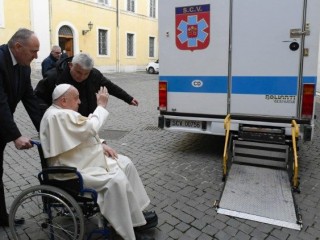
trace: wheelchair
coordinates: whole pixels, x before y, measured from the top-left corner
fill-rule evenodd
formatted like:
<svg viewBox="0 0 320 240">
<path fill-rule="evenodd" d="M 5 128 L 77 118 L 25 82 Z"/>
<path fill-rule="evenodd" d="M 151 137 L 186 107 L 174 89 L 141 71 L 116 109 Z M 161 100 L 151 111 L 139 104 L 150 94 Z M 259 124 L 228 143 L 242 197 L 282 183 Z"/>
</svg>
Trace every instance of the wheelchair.
<svg viewBox="0 0 320 240">
<path fill-rule="evenodd" d="M 87 239 L 91 239 L 94 235 L 98 234 L 104 237 L 104 239 L 111 239 L 116 233 L 101 214 L 97 201 L 97 194 L 96 190 L 84 188 L 82 176 L 76 168 L 68 167 L 48 167 L 46 159 L 44 157 L 40 142 L 36 141 L 32 141 L 33 145 L 37 146 L 41 162 L 42 171 L 38 175 L 40 185 L 31 187 L 21 192 L 15 199 L 10 208 L 9 221 L 9 226 L 13 239 L 17 239 L 21 240 L 26 239 L 34 240 L 38 239 L 63 240 L 69 239 L 80 240 L 84 239 L 85 235 L 85 220 L 89 220 L 95 218 L 98 222 L 98 227 L 96 227 L 87 234 Z M 25 221 L 23 225 L 15 225 L 14 219 L 23 217 Z M 65 177 L 61 181 L 61 176 L 68 176 L 67 181 Z"/>
</svg>

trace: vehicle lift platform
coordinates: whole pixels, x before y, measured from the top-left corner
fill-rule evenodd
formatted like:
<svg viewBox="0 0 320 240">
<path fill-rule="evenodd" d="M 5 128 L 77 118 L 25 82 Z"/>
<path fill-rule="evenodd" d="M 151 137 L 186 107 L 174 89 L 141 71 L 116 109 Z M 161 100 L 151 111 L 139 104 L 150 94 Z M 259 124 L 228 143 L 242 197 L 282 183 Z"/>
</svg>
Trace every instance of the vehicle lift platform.
<svg viewBox="0 0 320 240">
<path fill-rule="evenodd" d="M 224 188 L 220 200 L 215 202 L 217 213 L 284 227 L 297 230 L 301 230 L 302 226 L 302 220 L 294 200 L 293 192 L 299 192 L 298 185 L 298 169 L 296 140 L 299 130 L 294 120 L 292 123 L 292 139 L 289 144 L 284 135 L 284 129 L 246 126 L 240 126 L 238 135 L 229 137 L 230 121 L 227 116 L 225 121 L 226 135 L 226 140 L 223 161 L 223 179 L 225 182 Z M 228 163 L 228 152 L 231 156 Z M 288 159 L 293 154 L 293 160 Z M 291 177 L 292 174 L 292 183 L 290 183 Z"/>
</svg>

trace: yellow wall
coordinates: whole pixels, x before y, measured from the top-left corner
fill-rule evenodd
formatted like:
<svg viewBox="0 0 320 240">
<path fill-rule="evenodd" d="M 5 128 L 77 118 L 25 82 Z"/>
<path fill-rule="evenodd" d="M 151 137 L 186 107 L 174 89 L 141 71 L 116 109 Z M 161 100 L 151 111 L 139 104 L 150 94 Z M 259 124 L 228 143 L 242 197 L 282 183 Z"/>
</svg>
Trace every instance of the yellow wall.
<svg viewBox="0 0 320 240">
<path fill-rule="evenodd" d="M 0 44 L 3 44 L 8 42 L 8 41 L 15 32 L 21 27 L 30 28 L 31 24 L 30 19 L 29 4 L 30 4 L 29 0 L 5 0 L 3 1 L 4 13 L 4 26 L 2 29 L 0 26 Z"/>
<path fill-rule="evenodd" d="M 112 5 L 108 6 L 97 4 L 95 0 L 42 0 L 48 1 L 49 11 L 48 9 L 49 29 L 45 27 L 40 34 L 45 34 L 50 41 L 47 46 L 57 45 L 59 37 L 58 32 L 60 27 L 65 24 L 73 29 L 74 47 L 74 53 L 81 51 L 88 53 L 94 58 L 96 67 L 102 69 L 109 66 L 114 67 L 119 63 L 121 69 L 137 69 L 142 70 L 147 63 L 158 58 L 158 23 L 157 19 L 148 17 L 149 13 L 148 0 L 137 0 L 137 7 L 135 13 L 126 11 L 126 1 L 119 0 L 119 41 L 117 37 L 116 15 L 117 16 L 116 0 L 111 1 Z M 26 27 L 32 29 L 31 22 L 31 9 L 32 0 L 3 0 L 5 12 L 5 27 L 0 29 L 0 43 L 6 43 L 13 33 L 20 27 Z M 99 56 L 98 51 L 98 29 L 108 29 L 109 35 L 108 44 L 109 56 Z M 127 57 L 127 33 L 131 33 L 135 34 L 135 55 L 132 57 Z M 155 58 L 149 58 L 149 36 L 155 37 Z M 88 29 L 88 24 L 90 20 L 93 24 L 93 29 L 85 35 L 82 35 L 82 30 Z M 47 56 L 49 49 L 41 49 L 44 56 Z M 33 24 L 42 24 L 38 20 Z"/>
<path fill-rule="evenodd" d="M 84 52 L 90 53 L 93 57 L 97 57 L 97 27 L 103 27 L 111 29 L 115 29 L 115 11 L 112 11 L 97 7 L 94 5 L 89 4 L 70 1 L 53 1 L 52 10 L 53 13 L 59 12 L 59 14 L 53 14 L 51 24 L 53 30 L 60 22 L 67 21 L 73 24 L 77 29 L 79 36 L 79 49 Z M 88 29 L 88 24 L 90 20 L 93 24 L 93 29 L 85 35 L 82 35 L 82 30 Z M 58 32 L 54 32 L 52 37 L 56 40 Z M 72 9 L 72 14 L 70 14 L 70 9 Z M 111 39 L 112 43 L 116 39 Z"/>
<path fill-rule="evenodd" d="M 117 39 L 116 16 L 116 1 L 113 0 L 111 6 L 107 7 L 100 5 L 94 4 L 89 1 L 52 1 L 52 18 L 51 23 L 52 29 L 63 21 L 69 21 L 77 28 L 79 35 L 79 50 L 90 53 L 95 60 L 95 66 L 115 65 L 117 57 Z M 148 18 L 149 10 L 147 7 L 148 0 L 139 0 L 136 14 L 125 11 L 125 1 L 119 0 L 120 15 L 119 20 L 119 35 L 120 41 L 119 45 L 120 55 L 120 64 L 123 66 L 134 66 L 141 67 L 146 65 L 151 60 L 157 59 L 158 54 L 157 51 L 154 58 L 149 59 L 149 36 L 156 37 L 156 46 L 158 41 L 158 24 L 157 19 Z M 108 29 L 110 34 L 109 39 L 109 56 L 98 56 L 98 28 L 104 28 Z M 127 51 L 126 45 L 127 41 L 126 36 L 127 32 L 134 33 L 136 42 L 135 47 L 135 57 L 126 57 Z M 87 29 L 87 25 L 90 20 L 93 24 L 93 30 L 82 36 L 81 30 Z M 57 32 L 53 32 L 52 36 L 53 40 L 57 38 Z"/>
<path fill-rule="evenodd" d="M 156 46 L 157 44 L 157 40 L 158 32 L 157 21 L 146 21 L 146 19 L 142 17 L 129 15 L 130 14 L 122 14 L 120 20 L 122 27 L 120 28 L 121 38 L 122 39 L 121 44 L 121 55 L 123 59 L 123 64 L 128 64 L 132 63 L 136 61 L 139 64 L 143 64 L 145 61 L 145 57 L 149 58 L 149 37 L 156 37 Z M 126 33 L 131 33 L 135 34 L 136 39 L 135 40 L 135 57 L 127 57 L 126 54 Z"/>
</svg>

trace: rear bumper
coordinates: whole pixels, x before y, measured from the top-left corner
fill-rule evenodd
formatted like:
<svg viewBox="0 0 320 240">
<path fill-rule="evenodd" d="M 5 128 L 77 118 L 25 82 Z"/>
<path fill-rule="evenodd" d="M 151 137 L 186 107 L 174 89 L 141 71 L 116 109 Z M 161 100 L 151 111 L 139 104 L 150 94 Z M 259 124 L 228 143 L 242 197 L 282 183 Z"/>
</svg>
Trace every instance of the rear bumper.
<svg viewBox="0 0 320 240">
<path fill-rule="evenodd" d="M 208 117 L 192 116 L 186 116 L 164 115 L 159 115 L 158 120 L 158 127 L 165 130 L 172 131 L 184 132 L 206 134 L 222 136 L 226 135 L 225 134 L 224 121 L 225 116 Z M 285 136 L 291 136 L 292 131 L 291 120 L 281 122 L 276 119 L 270 119 L 270 121 L 256 119 L 256 120 L 248 118 L 249 119 L 242 118 L 238 119 L 234 119 L 231 117 L 230 127 L 230 131 L 237 132 L 239 131 L 239 126 L 244 124 L 249 125 L 254 125 L 272 127 L 280 127 L 285 129 Z M 314 124 L 299 122 L 300 138 L 306 141 L 310 141 L 313 139 L 314 131 Z M 195 127 L 195 124 L 189 124 L 189 126 L 185 126 L 188 124 L 171 124 L 178 121 L 189 122 L 193 123 L 198 122 L 197 127 Z"/>
</svg>

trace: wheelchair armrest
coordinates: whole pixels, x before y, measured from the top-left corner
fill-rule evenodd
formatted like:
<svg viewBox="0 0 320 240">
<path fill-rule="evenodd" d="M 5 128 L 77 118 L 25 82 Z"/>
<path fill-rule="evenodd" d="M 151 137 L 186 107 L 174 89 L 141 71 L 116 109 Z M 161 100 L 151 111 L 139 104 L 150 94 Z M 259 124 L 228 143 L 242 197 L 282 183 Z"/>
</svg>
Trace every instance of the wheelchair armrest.
<svg viewBox="0 0 320 240">
<path fill-rule="evenodd" d="M 78 169 L 74 167 L 60 166 L 53 166 L 51 167 L 45 168 L 38 174 L 38 178 L 41 184 L 42 184 L 47 181 L 51 181 L 48 175 L 53 174 L 73 174 L 77 177 L 76 178 L 72 180 L 75 180 L 79 181 L 79 186 L 81 191 L 83 188 L 83 179 L 81 173 L 76 170 Z"/>
<path fill-rule="evenodd" d="M 53 167 L 49 167 L 42 170 L 43 173 L 46 174 L 57 174 L 61 173 L 64 174 L 69 173 L 73 173 L 77 174 L 77 168 L 73 167 L 61 166 L 51 166 Z"/>
</svg>

